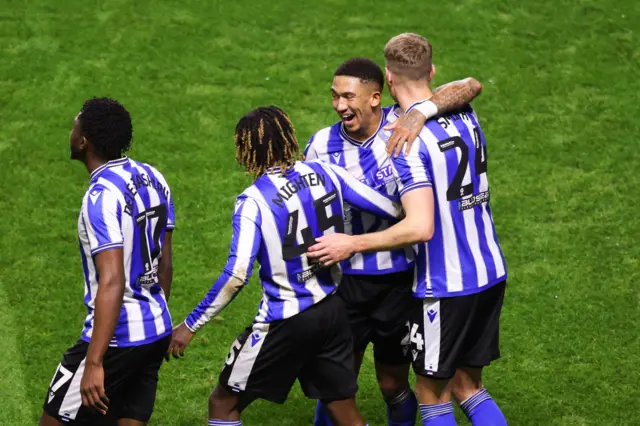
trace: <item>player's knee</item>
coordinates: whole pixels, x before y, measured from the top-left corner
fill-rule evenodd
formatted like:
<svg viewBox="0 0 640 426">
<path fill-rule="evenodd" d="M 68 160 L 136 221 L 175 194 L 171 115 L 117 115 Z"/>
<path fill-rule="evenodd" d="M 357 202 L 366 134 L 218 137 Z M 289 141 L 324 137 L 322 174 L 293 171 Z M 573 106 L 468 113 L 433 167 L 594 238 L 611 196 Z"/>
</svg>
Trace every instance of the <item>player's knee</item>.
<svg viewBox="0 0 640 426">
<path fill-rule="evenodd" d="M 385 400 L 392 400 L 399 395 L 404 392 L 409 388 L 409 384 L 407 378 L 400 377 L 388 374 L 377 374 L 378 384 L 381 392 Z"/>
<path fill-rule="evenodd" d="M 466 368 L 462 369 L 458 369 L 450 384 L 451 390 L 456 400 L 460 402 L 465 400 L 476 394 L 478 392 L 483 389 L 483 385 L 481 377 L 481 369 L 469 369 Z"/>
<path fill-rule="evenodd" d="M 209 417 L 217 419 L 227 419 L 235 410 L 237 403 L 237 398 L 227 392 L 227 391 L 219 385 L 212 391 L 209 397 Z"/>
<path fill-rule="evenodd" d="M 410 387 L 408 379 L 408 366 L 389 366 L 376 363 L 376 376 L 380 390 L 385 400 L 391 400 L 407 390 Z"/>
</svg>

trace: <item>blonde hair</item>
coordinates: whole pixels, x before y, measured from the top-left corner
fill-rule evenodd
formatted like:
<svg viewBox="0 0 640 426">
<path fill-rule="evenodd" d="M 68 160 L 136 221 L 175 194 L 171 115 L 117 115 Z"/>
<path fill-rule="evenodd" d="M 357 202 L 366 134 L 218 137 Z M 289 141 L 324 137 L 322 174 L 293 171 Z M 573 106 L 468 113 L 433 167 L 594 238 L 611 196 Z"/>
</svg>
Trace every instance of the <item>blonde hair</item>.
<svg viewBox="0 0 640 426">
<path fill-rule="evenodd" d="M 426 38 L 414 33 L 404 33 L 394 37 L 388 41 L 384 49 L 384 54 L 387 68 L 396 75 L 413 80 L 430 79 L 430 74 L 432 67 L 432 47 L 430 43 Z"/>
</svg>

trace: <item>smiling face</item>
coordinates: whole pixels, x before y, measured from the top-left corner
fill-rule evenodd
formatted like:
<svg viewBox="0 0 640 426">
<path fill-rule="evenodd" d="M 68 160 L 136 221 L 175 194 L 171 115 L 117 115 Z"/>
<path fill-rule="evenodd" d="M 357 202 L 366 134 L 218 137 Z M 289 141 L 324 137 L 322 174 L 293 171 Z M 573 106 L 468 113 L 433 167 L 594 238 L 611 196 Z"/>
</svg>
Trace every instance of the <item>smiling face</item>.
<svg viewBox="0 0 640 426">
<path fill-rule="evenodd" d="M 346 129 L 348 134 L 358 139 L 367 138 L 371 136 L 376 130 L 379 124 L 380 99 L 381 95 L 379 85 L 374 82 L 366 82 L 357 77 L 339 75 L 334 77 L 331 90 L 333 107 L 339 116 Z"/>
</svg>

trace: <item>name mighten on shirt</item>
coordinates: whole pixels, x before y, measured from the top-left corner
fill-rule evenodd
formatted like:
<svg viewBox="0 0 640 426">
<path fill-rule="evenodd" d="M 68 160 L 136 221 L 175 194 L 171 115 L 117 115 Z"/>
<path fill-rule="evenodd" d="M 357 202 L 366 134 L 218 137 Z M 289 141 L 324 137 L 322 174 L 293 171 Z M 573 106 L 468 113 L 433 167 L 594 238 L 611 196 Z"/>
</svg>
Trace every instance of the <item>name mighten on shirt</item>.
<svg viewBox="0 0 640 426">
<path fill-rule="evenodd" d="M 276 198 L 274 198 L 270 201 L 280 207 L 284 207 L 286 201 L 290 199 L 296 193 L 303 189 L 315 186 L 325 186 L 326 176 L 324 176 L 313 172 L 308 174 L 303 175 L 293 178 L 280 188 Z"/>
</svg>

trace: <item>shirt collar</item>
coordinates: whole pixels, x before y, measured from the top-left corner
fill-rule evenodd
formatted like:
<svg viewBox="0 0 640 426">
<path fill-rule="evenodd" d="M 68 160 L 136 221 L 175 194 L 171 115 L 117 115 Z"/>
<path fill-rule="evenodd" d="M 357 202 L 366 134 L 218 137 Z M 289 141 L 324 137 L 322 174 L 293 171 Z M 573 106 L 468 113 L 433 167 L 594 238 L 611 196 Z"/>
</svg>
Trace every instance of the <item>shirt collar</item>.
<svg viewBox="0 0 640 426">
<path fill-rule="evenodd" d="M 372 144 L 375 139 L 377 135 L 381 130 L 386 120 L 386 115 L 383 109 L 379 125 L 377 129 L 374 134 L 364 141 L 360 141 L 348 135 L 343 123 L 341 123 L 340 128 L 340 133 L 342 138 L 353 144 L 364 148 L 368 148 Z"/>
<path fill-rule="evenodd" d="M 280 168 L 282 167 L 275 167 L 269 168 L 265 171 L 264 175 L 273 174 L 280 174 L 287 173 L 294 169 L 295 165 L 295 163 L 285 169 Z"/>
<path fill-rule="evenodd" d="M 127 156 L 122 157 L 122 158 L 109 161 L 96 169 L 90 174 L 90 179 L 92 180 L 105 170 L 109 168 L 114 167 L 125 165 L 129 160 Z"/>
</svg>

